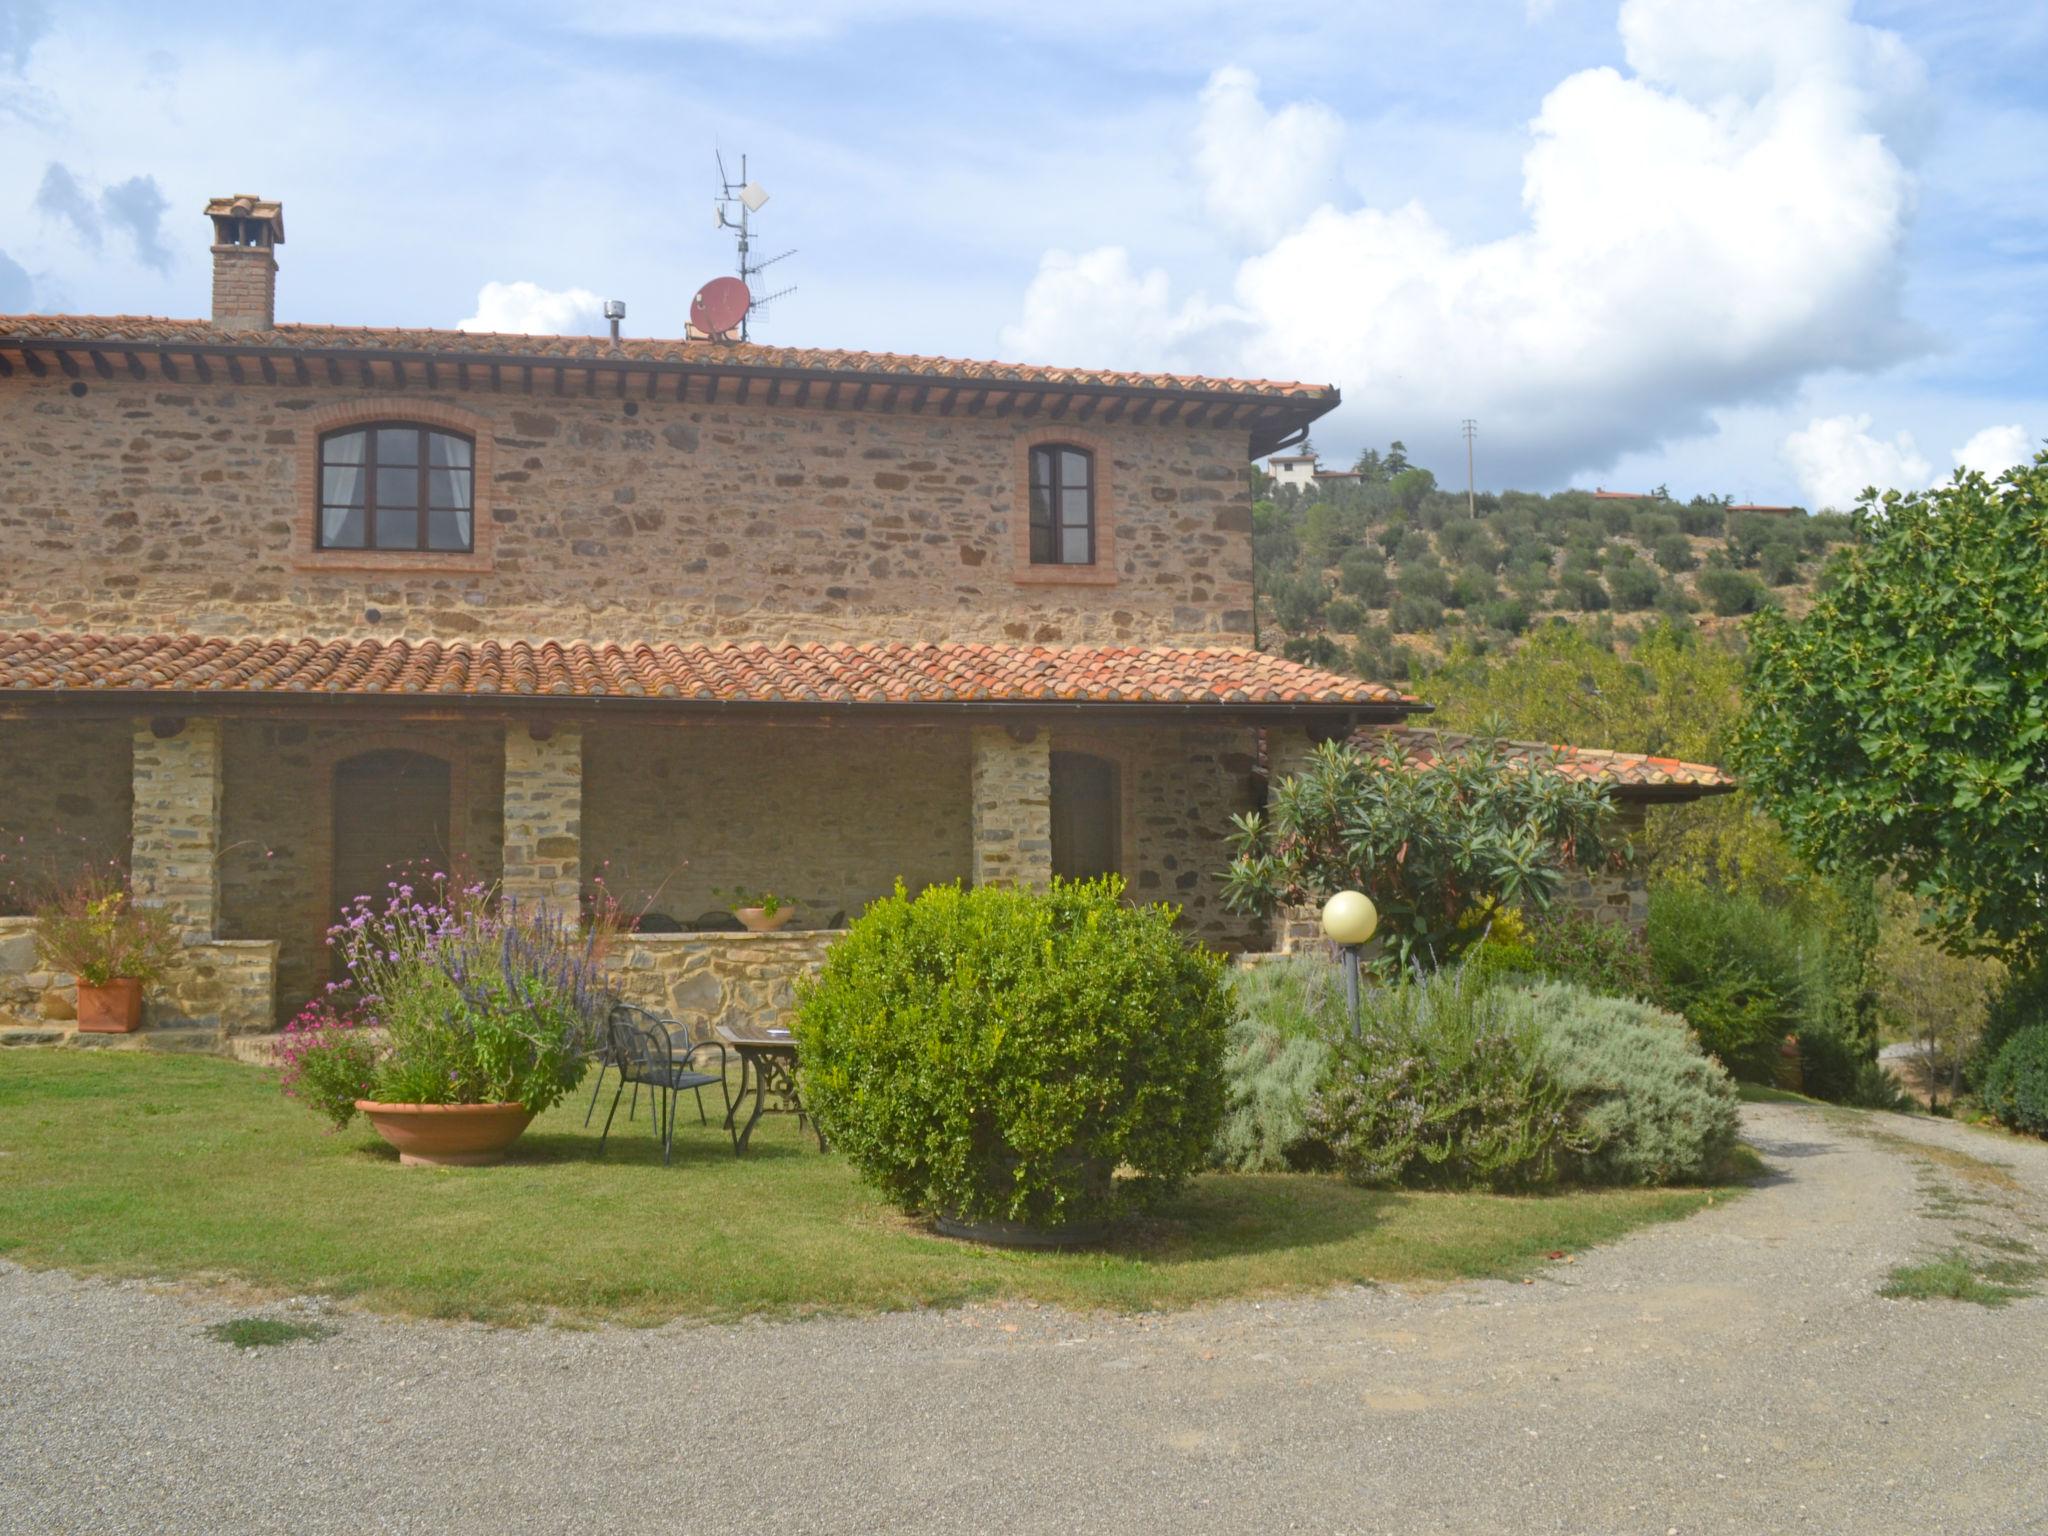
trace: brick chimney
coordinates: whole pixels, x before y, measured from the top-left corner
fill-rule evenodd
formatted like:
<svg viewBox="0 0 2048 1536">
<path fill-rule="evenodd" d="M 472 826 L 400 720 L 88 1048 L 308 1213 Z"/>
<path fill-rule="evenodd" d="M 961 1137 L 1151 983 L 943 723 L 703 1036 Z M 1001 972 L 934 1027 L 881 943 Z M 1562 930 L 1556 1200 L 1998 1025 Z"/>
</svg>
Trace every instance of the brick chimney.
<svg viewBox="0 0 2048 1536">
<path fill-rule="evenodd" d="M 206 206 L 206 215 L 214 221 L 212 315 L 213 324 L 228 331 L 272 330 L 275 323 L 275 291 L 277 266 L 273 250 L 285 240 L 281 203 L 265 201 L 251 194 L 216 198 Z"/>
</svg>

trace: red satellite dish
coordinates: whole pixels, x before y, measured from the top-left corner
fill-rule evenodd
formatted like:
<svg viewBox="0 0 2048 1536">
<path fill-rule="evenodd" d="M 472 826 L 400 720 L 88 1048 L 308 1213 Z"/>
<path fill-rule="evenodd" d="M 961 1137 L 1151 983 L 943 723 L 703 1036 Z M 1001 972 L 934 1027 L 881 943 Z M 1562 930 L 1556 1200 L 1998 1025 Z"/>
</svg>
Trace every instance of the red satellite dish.
<svg viewBox="0 0 2048 1536">
<path fill-rule="evenodd" d="M 707 336 L 721 336 L 737 330 L 751 308 L 751 295 L 745 283 L 736 277 L 719 277 L 704 285 L 693 298 L 690 311 L 691 324 Z"/>
</svg>

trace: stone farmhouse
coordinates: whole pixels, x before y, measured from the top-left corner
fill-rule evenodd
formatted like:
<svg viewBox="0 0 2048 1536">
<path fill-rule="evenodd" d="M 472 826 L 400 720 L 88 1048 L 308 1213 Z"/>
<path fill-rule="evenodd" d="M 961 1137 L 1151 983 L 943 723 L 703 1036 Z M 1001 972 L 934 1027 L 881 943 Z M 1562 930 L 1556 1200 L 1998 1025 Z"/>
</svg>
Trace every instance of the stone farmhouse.
<svg viewBox="0 0 2048 1536">
<path fill-rule="evenodd" d="M 203 1042 L 276 1028 L 327 979 L 326 929 L 340 905 L 422 862 L 464 868 L 519 898 L 572 910 L 601 885 L 642 921 L 625 958 L 635 995 L 678 1012 L 742 1013 L 775 1006 L 846 918 L 895 886 L 1122 872 L 1139 898 L 1180 902 L 1191 934 L 1231 949 L 1267 948 L 1271 933 L 1219 901 L 1228 820 L 1315 741 L 1401 723 L 1425 706 L 1401 692 L 1255 651 L 1247 463 L 1296 441 L 1340 399 L 1333 388 L 798 349 L 721 340 L 527 336 L 278 323 L 274 314 L 282 206 L 244 195 L 209 204 L 214 282 L 210 319 L 0 315 L 0 884 L 90 857 L 115 860 L 181 927 L 184 960 L 148 1005 L 149 1028 Z M 27 919 L 0 908 L 0 1027 L 62 1029 L 64 980 L 36 973 Z M 770 890 L 798 905 L 795 926 L 775 936 L 719 932 L 731 889 Z"/>
</svg>

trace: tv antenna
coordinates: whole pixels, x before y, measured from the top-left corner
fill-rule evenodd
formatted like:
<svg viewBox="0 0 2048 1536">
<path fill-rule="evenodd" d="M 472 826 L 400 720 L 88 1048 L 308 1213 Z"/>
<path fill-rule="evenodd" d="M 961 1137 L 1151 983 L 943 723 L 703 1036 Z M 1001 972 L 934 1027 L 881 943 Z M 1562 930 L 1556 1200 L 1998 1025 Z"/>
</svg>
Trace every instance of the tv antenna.
<svg viewBox="0 0 2048 1536">
<path fill-rule="evenodd" d="M 792 249 L 758 262 L 752 258 L 753 234 L 750 220 L 769 200 L 768 192 L 749 178 L 745 153 L 740 156 L 737 182 L 728 172 L 722 153 L 715 150 L 721 190 L 714 203 L 715 228 L 733 232 L 737 238 L 737 276 L 749 295 L 746 308 L 738 320 L 738 337 L 743 341 L 748 340 L 748 322 L 754 312 L 764 310 L 768 304 L 795 291 L 794 285 L 757 298 L 750 297 L 755 286 L 753 280 L 765 269 L 797 253 Z"/>
</svg>

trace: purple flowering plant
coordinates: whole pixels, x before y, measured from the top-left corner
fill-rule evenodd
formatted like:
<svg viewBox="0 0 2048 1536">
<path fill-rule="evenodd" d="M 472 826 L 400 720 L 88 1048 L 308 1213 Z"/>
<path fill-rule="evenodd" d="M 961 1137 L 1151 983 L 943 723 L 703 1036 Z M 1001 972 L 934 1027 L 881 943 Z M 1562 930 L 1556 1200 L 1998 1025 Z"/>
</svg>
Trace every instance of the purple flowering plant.
<svg viewBox="0 0 2048 1536">
<path fill-rule="evenodd" d="M 288 1027 L 278 1053 L 286 1090 L 344 1126 L 358 1099 L 419 1104 L 519 1103 L 538 1112 L 558 1102 L 582 1078 L 616 996 L 604 963 L 616 927 L 604 909 L 585 919 L 506 899 L 483 883 L 436 871 L 392 879 L 382 897 L 357 896 L 328 934 L 342 975 Z"/>
</svg>

